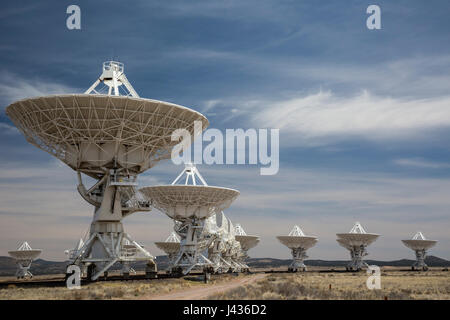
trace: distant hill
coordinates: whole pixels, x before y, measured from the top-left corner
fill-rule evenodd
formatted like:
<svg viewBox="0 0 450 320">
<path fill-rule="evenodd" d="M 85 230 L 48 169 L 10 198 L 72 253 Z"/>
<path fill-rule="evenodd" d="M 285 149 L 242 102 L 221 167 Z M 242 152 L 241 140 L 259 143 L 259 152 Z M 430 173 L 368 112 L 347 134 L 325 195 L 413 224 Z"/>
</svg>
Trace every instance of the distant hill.
<svg viewBox="0 0 450 320">
<path fill-rule="evenodd" d="M 30 271 L 34 274 L 38 275 L 39 274 L 53 274 L 64 273 L 66 268 L 67 262 L 61 262 L 47 261 L 42 259 L 38 259 L 33 262 Z M 8 257 L 0 256 L 0 275 L 3 276 L 10 275 L 14 275 L 17 268 L 14 259 Z"/>
<path fill-rule="evenodd" d="M 61 262 L 49 261 L 41 259 L 36 259 L 32 264 L 30 270 L 34 275 L 53 274 L 58 274 L 65 273 L 68 261 Z M 0 256 L 0 276 L 9 276 L 14 275 L 17 269 L 15 261 L 10 257 Z M 168 262 L 167 256 L 157 256 L 156 261 L 159 269 L 163 269 L 167 268 Z M 131 265 L 135 268 L 140 270 L 144 270 L 145 266 L 145 262 L 138 262 Z M 120 270 L 121 266 L 119 263 L 112 266 L 112 270 Z"/>
<path fill-rule="evenodd" d="M 291 259 L 284 259 L 262 258 L 250 258 L 247 264 L 251 267 L 271 268 L 280 267 L 288 267 L 292 261 Z M 330 260 L 332 261 L 324 260 L 305 260 L 305 264 L 310 266 L 337 267 L 343 267 L 347 265 L 349 261 L 341 260 Z M 414 262 L 414 260 L 402 259 L 401 260 L 387 261 L 365 260 L 369 265 L 371 264 L 381 266 L 392 266 L 407 267 L 411 266 Z M 432 256 L 427 256 L 425 260 L 426 264 L 431 267 L 450 267 L 450 261 L 438 257 Z"/>
<path fill-rule="evenodd" d="M 34 275 L 51 274 L 59 274 L 64 273 L 68 262 L 60 262 L 48 261 L 41 259 L 37 259 L 32 265 L 30 270 Z M 260 258 L 249 258 L 248 263 L 249 267 L 271 268 L 282 267 L 286 267 L 290 264 L 292 260 L 288 259 Z M 0 256 L 0 276 L 10 276 L 15 274 L 16 270 L 16 265 L 13 259 L 9 257 Z M 402 260 L 388 261 L 365 260 L 368 264 L 372 264 L 380 266 L 391 266 L 408 267 L 412 265 L 414 261 L 406 259 L 400 259 Z M 336 267 L 342 267 L 347 265 L 348 261 L 340 260 L 333 261 L 321 260 L 306 260 L 304 264 L 311 266 Z M 430 267 L 450 267 L 450 261 L 434 256 L 428 256 L 425 260 Z M 168 264 L 167 256 L 157 256 L 156 260 L 159 270 L 164 270 Z M 134 263 L 133 265 L 136 269 L 143 270 L 145 266 L 144 262 Z M 115 270 L 120 270 L 120 264 L 115 264 L 112 269 Z"/>
</svg>

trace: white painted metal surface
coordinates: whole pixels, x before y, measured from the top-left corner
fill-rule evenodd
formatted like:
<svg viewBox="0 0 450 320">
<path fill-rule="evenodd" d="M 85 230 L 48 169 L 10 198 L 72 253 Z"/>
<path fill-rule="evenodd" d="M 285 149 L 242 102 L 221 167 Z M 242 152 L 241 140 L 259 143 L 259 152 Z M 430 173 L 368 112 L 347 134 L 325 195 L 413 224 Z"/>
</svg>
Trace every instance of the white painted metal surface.
<svg viewBox="0 0 450 320">
<path fill-rule="evenodd" d="M 139 96 L 129 82 L 125 75 L 124 70 L 124 64 L 116 61 L 108 61 L 103 63 L 103 71 L 101 75 L 85 93 L 86 94 L 105 94 L 118 96 L 121 95 L 130 96 L 139 98 Z"/>
<path fill-rule="evenodd" d="M 426 265 L 425 260 L 427 253 L 429 249 L 437 244 L 438 240 L 430 240 L 426 239 L 422 232 L 419 231 L 414 235 L 412 239 L 402 240 L 403 244 L 414 251 L 416 256 L 416 260 L 412 266 L 412 270 L 417 270 L 421 269 L 424 270 L 428 270 L 428 266 Z"/>
<path fill-rule="evenodd" d="M 349 233 L 338 233 L 337 236 L 338 237 L 337 242 L 346 249 L 350 251 L 351 260 L 347 267 L 347 270 L 360 271 L 364 266 L 366 267 L 368 266 L 366 262 L 364 262 L 364 257 L 368 255 L 367 250 L 367 246 L 374 242 L 380 235 L 372 233 L 367 233 L 359 222 L 356 222 L 352 228 Z"/>
<path fill-rule="evenodd" d="M 123 217 L 137 211 L 150 211 L 150 203 L 136 191 L 137 175 L 154 166 L 161 160 L 170 158 L 172 147 L 178 143 L 170 138 L 175 129 L 187 129 L 192 135 L 194 130 L 194 121 L 201 121 L 203 130 L 208 126 L 208 120 L 198 112 L 172 103 L 140 98 L 126 78 L 123 72 L 123 64 L 112 61 L 104 63 L 102 75 L 84 94 L 56 95 L 25 99 L 15 102 L 6 108 L 6 113 L 30 143 L 56 157 L 78 173 L 78 191 L 85 200 L 95 207 L 90 233 L 78 255 L 70 261 L 74 264 L 88 266 L 88 275 L 93 281 L 109 269 L 116 262 L 127 263 L 138 260 L 147 260 L 149 273 L 156 271 L 152 255 L 124 232 L 122 222 Z M 124 242 L 129 241 L 136 246 L 139 255 L 130 257 L 125 249 Z M 82 173 L 96 180 L 91 187 L 86 188 L 83 182 Z M 98 85 L 105 85 L 107 89 L 104 95 Z"/>
<path fill-rule="evenodd" d="M 181 244 L 180 243 L 180 239 L 176 233 L 175 232 L 171 232 L 170 236 L 163 242 L 155 242 L 155 245 L 160 249 L 166 253 L 168 257 L 168 270 L 170 273 L 172 266 L 173 268 L 174 260 L 179 252 Z"/>
<path fill-rule="evenodd" d="M 139 190 L 144 194 L 154 207 L 163 212 L 175 221 L 174 230 L 180 238 L 180 251 L 174 259 L 171 268 L 173 272 L 187 274 L 193 269 L 202 269 L 209 272 L 213 271 L 214 264 L 208 257 L 208 250 L 214 241 L 218 237 L 217 226 L 213 219 L 215 215 L 230 206 L 239 194 L 237 190 L 226 188 L 208 186 L 205 180 L 200 174 L 195 166 L 191 164 L 187 164 L 180 175 L 170 185 L 146 187 Z M 181 182 L 185 184 L 181 185 L 176 184 Z"/>
<path fill-rule="evenodd" d="M 30 245 L 26 241 L 16 250 L 8 252 L 11 257 L 16 261 L 17 266 L 16 277 L 19 279 L 28 278 L 32 278 L 33 276 L 29 270 L 31 266 L 32 261 L 36 259 L 40 255 L 42 251 L 41 249 L 32 249 Z"/>
<path fill-rule="evenodd" d="M 317 237 L 305 235 L 299 226 L 295 225 L 294 227 L 287 236 L 277 236 L 277 239 L 284 245 L 291 249 L 293 260 L 291 264 L 288 268 L 288 270 L 293 272 L 302 271 L 306 271 L 308 267 L 304 264 L 304 260 L 308 257 L 306 253 L 308 249 L 314 246 L 318 241 Z"/>
<path fill-rule="evenodd" d="M 249 271 L 249 266 L 244 262 L 249 258 L 248 254 L 248 251 L 252 248 L 256 246 L 260 241 L 260 239 L 258 236 L 248 235 L 246 233 L 242 226 L 240 224 L 236 224 L 235 229 L 235 239 L 240 243 L 241 251 L 239 252 L 238 259 L 238 263 L 240 263 L 243 267 L 244 271 Z"/>
</svg>

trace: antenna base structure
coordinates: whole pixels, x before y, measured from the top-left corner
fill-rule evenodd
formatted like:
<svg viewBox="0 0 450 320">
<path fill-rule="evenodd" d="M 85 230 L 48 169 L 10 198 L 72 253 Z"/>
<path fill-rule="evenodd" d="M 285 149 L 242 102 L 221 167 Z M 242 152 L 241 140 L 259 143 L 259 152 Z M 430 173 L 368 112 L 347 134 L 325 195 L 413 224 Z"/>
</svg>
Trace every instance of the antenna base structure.
<svg viewBox="0 0 450 320">
<path fill-rule="evenodd" d="M 211 268 L 211 272 L 217 274 L 226 272 L 232 267 L 222 256 L 226 249 L 226 239 L 228 236 L 228 220 L 223 212 L 220 212 L 207 219 L 205 224 L 208 228 L 210 233 L 214 235 L 214 239 L 211 244 L 208 248 L 208 258 L 212 263 Z"/>
<path fill-rule="evenodd" d="M 104 175 L 88 191 L 83 183 L 81 173 L 77 172 L 79 181 L 78 190 L 81 196 L 91 204 L 95 205 L 93 220 L 90 227 L 89 237 L 82 247 L 72 254 L 70 263 L 87 268 L 87 275 L 89 279 L 95 281 L 112 266 L 116 263 L 122 263 L 121 274 L 126 277 L 134 271 L 130 266 L 130 262 L 147 261 L 148 265 L 155 265 L 154 258 L 151 254 L 129 236 L 124 230 L 121 220 L 126 216 L 137 211 L 150 211 L 150 204 L 144 199 L 139 199 L 135 189 L 137 176 L 120 174 L 120 170 L 106 170 Z"/>
<path fill-rule="evenodd" d="M 242 272 L 249 272 L 250 270 L 249 266 L 244 262 L 249 258 L 248 251 L 259 243 L 260 240 L 258 236 L 247 235 L 243 228 L 240 224 L 236 224 L 234 232 L 235 232 L 235 238 L 240 244 L 241 249 L 237 254 L 237 259 L 236 257 L 237 262 L 241 265 Z"/>
<path fill-rule="evenodd" d="M 307 271 L 307 268 L 305 264 L 304 265 L 304 260 L 308 257 L 304 248 L 296 248 L 292 249 L 292 255 L 293 259 L 292 263 L 288 266 L 288 271 L 292 272 L 303 271 Z"/>
<path fill-rule="evenodd" d="M 170 268 L 173 273 L 181 273 L 185 275 L 194 269 L 201 269 L 206 273 L 214 272 L 214 264 L 207 256 L 208 249 L 217 237 L 217 234 L 211 232 L 209 224 L 208 218 L 230 206 L 232 202 L 239 195 L 238 191 L 231 189 L 219 187 L 208 186 L 194 164 L 186 164 L 184 169 L 178 177 L 169 185 L 146 187 L 139 190 L 152 202 L 154 207 L 163 212 L 175 221 L 174 231 L 180 238 L 180 249 L 175 258 Z M 184 181 L 184 184 L 177 184 Z"/>
<path fill-rule="evenodd" d="M 72 252 L 71 263 L 85 266 L 90 279 L 94 281 L 118 261 L 124 265 L 124 274 L 131 270 L 127 265 L 135 261 L 147 261 L 147 273 L 157 272 L 153 256 L 124 232 L 122 218 L 138 211 L 150 211 L 150 204 L 137 190 L 137 176 L 156 165 L 160 161 L 170 158 L 172 149 L 179 141 L 172 141 L 172 134 L 175 130 L 182 129 L 194 136 L 194 123 L 199 120 L 202 124 L 202 130 L 206 129 L 208 121 L 203 115 L 191 109 L 167 102 L 140 98 L 125 76 L 123 63 L 109 60 L 103 64 L 102 74 L 84 94 L 53 95 L 24 99 L 13 103 L 6 108 L 6 113 L 30 143 L 54 156 L 78 173 L 78 191 L 83 198 L 95 208 L 88 236 L 79 252 Z M 87 189 L 83 183 L 81 173 L 95 180 L 94 185 Z M 136 254 L 130 256 L 125 246 L 127 240 L 136 247 Z"/>
<path fill-rule="evenodd" d="M 208 256 L 213 263 L 213 268 L 215 273 L 236 272 L 241 272 L 245 267 L 238 260 L 238 256 L 241 251 L 240 243 L 235 238 L 235 234 L 233 225 L 230 219 L 222 212 L 219 212 L 209 219 L 214 227 L 212 232 L 217 236 L 208 251 Z"/>
<path fill-rule="evenodd" d="M 366 246 L 362 245 L 358 246 L 353 246 L 349 247 L 349 248 L 351 259 L 350 263 L 347 265 L 346 270 L 349 271 L 361 271 L 363 267 L 368 267 L 368 264 L 364 261 L 364 257 L 368 255 L 366 248 Z"/>
<path fill-rule="evenodd" d="M 176 257 L 180 249 L 180 239 L 174 231 L 169 235 L 169 237 L 163 242 L 155 242 L 155 245 L 166 253 L 168 257 L 168 265 L 167 272 L 170 273 L 171 271 L 171 266 L 173 266 Z"/>
<path fill-rule="evenodd" d="M 420 270 L 427 271 L 428 267 L 425 262 L 425 260 L 428 250 L 436 244 L 438 240 L 430 240 L 426 239 L 422 232 L 419 231 L 414 235 L 412 239 L 408 240 L 402 240 L 405 246 L 415 251 L 416 260 L 411 267 L 412 270 Z"/>
<path fill-rule="evenodd" d="M 428 266 L 425 262 L 427 251 L 424 249 L 421 250 L 415 250 L 416 261 L 414 263 L 411 268 L 413 271 L 416 270 L 421 270 L 426 271 L 428 270 Z"/>
<path fill-rule="evenodd" d="M 193 269 L 200 269 L 208 272 L 212 272 L 213 262 L 206 257 L 206 251 L 213 241 L 215 237 L 213 235 L 204 232 L 204 221 L 195 218 L 193 219 L 189 219 L 180 224 L 174 225 L 174 230 L 181 239 L 180 242 L 180 250 L 176 256 L 174 257 L 171 272 L 176 274 L 181 273 L 185 275 L 189 273 Z"/>
<path fill-rule="evenodd" d="M 299 226 L 295 225 L 294 227 L 287 236 L 277 236 L 278 240 L 284 245 L 291 249 L 291 252 L 293 260 L 288 268 L 288 272 L 307 271 L 307 268 L 303 261 L 308 257 L 306 254 L 307 250 L 315 245 L 318 241 L 316 237 L 312 236 L 306 236 Z"/>
<path fill-rule="evenodd" d="M 227 272 L 242 272 L 246 270 L 246 266 L 245 265 L 240 263 L 239 261 L 239 257 L 241 252 L 241 247 L 239 242 L 231 240 L 227 242 L 225 246 L 225 250 L 222 254 L 223 259 L 225 263 L 226 264 L 222 267 L 226 268 L 228 265 L 229 266 Z"/>
<path fill-rule="evenodd" d="M 359 222 L 356 222 L 352 228 L 349 233 L 343 233 L 337 234 L 337 242 L 343 247 L 349 250 L 351 259 L 349 263 L 346 267 L 346 271 L 361 271 L 363 267 L 368 267 L 368 264 L 364 261 L 364 257 L 368 255 L 367 251 L 367 247 L 377 239 L 380 235 L 371 233 L 367 233 Z"/>
<path fill-rule="evenodd" d="M 19 279 L 30 279 L 34 276 L 29 270 L 31 266 L 33 260 L 34 260 L 39 256 L 42 251 L 41 249 L 32 249 L 26 241 L 16 250 L 8 252 L 11 257 L 16 261 L 17 269 L 15 275 Z"/>
</svg>

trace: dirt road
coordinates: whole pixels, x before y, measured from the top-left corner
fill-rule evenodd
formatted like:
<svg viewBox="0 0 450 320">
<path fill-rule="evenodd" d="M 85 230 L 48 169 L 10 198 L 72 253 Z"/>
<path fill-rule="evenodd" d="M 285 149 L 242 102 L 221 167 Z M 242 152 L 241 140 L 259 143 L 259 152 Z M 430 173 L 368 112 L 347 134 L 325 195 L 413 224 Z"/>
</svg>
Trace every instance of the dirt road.
<svg viewBox="0 0 450 320">
<path fill-rule="evenodd" d="M 183 290 L 179 290 L 167 294 L 159 295 L 145 296 L 141 299 L 154 300 L 194 300 L 205 299 L 210 295 L 222 292 L 265 278 L 266 274 L 254 274 L 243 277 L 238 278 L 234 280 L 219 284 L 214 285 L 210 285 L 198 288 L 194 288 Z"/>
</svg>

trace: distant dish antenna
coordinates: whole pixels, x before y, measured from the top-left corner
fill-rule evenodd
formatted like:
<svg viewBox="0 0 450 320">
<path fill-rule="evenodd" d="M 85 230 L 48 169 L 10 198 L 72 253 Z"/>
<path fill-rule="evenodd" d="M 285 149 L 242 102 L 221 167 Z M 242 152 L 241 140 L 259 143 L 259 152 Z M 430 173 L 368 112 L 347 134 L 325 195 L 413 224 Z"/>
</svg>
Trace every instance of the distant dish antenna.
<svg viewBox="0 0 450 320">
<path fill-rule="evenodd" d="M 170 236 L 164 241 L 167 243 L 180 243 L 180 239 L 175 232 L 171 232 Z"/>
<path fill-rule="evenodd" d="M 415 251 L 416 259 L 415 263 L 411 266 L 412 270 L 419 270 L 421 269 L 425 271 L 428 270 L 428 266 L 426 265 L 425 260 L 427 252 L 431 247 L 435 246 L 438 241 L 436 240 L 427 240 L 423 234 L 423 233 L 419 231 L 414 235 L 412 239 L 408 240 L 402 240 L 403 244 L 409 248 Z"/>
<path fill-rule="evenodd" d="M 351 261 L 345 269 L 355 271 L 360 271 L 364 265 L 365 267 L 369 266 L 364 261 L 364 257 L 368 255 L 366 248 L 377 239 L 380 235 L 371 233 L 367 233 L 360 223 L 356 222 L 352 228 L 349 233 L 341 233 L 337 234 L 338 239 L 337 240 L 338 243 L 345 248 L 350 251 Z"/>
<path fill-rule="evenodd" d="M 249 257 L 248 255 L 248 251 L 254 247 L 260 242 L 260 238 L 257 236 L 251 235 L 247 235 L 245 231 L 241 225 L 240 224 L 236 224 L 235 229 L 235 239 L 239 242 L 241 247 L 241 251 L 238 256 L 238 263 L 240 263 L 243 267 L 243 271 L 247 271 L 248 272 L 250 268 L 249 267 L 245 262 Z"/>
<path fill-rule="evenodd" d="M 216 235 L 211 234 L 208 225 L 211 217 L 229 207 L 234 200 L 240 193 L 236 190 L 220 187 L 208 186 L 203 178 L 193 164 L 186 164 L 181 174 L 175 179 L 171 185 L 167 185 L 147 187 L 140 189 L 141 193 L 144 194 L 154 207 L 163 212 L 175 221 L 175 225 L 174 230 L 180 238 L 180 250 L 175 258 L 171 269 L 173 273 L 180 273 L 187 274 L 194 268 L 203 270 L 206 275 L 212 271 L 213 266 L 213 262 L 207 258 L 207 250 L 216 238 Z M 181 181 L 185 182 L 181 185 L 176 184 Z M 201 184 L 197 185 L 197 179 Z"/>
<path fill-rule="evenodd" d="M 31 278 L 33 277 L 32 273 L 29 270 L 31 266 L 32 261 L 36 259 L 40 255 L 42 251 L 41 249 L 32 249 L 29 244 L 25 241 L 17 250 L 8 252 L 11 257 L 16 260 L 17 267 L 16 276 L 18 279 Z"/>
<path fill-rule="evenodd" d="M 304 260 L 308 257 L 306 254 L 307 250 L 314 246 L 318 241 L 317 237 L 311 236 L 306 236 L 299 226 L 295 225 L 294 227 L 287 236 L 277 236 L 277 239 L 284 245 L 288 247 L 291 251 L 293 258 L 292 264 L 288 267 L 288 271 L 293 272 L 302 271 L 306 271 L 308 267 L 304 264 Z"/>
<path fill-rule="evenodd" d="M 226 256 L 230 246 L 229 241 L 232 241 L 229 231 L 229 220 L 223 212 L 221 211 L 206 219 L 204 225 L 204 230 L 210 234 L 211 239 L 211 243 L 208 248 L 207 253 L 207 257 L 211 262 L 210 270 L 214 273 L 222 273 L 230 270 L 233 271 L 237 266 L 226 260 Z M 232 260 L 230 256 L 228 260 Z"/>
<path fill-rule="evenodd" d="M 172 232 L 168 238 L 163 242 L 155 242 L 156 246 L 163 251 L 168 255 L 168 259 L 169 271 L 174 262 L 174 259 L 180 250 L 180 239 L 175 232 Z"/>
<path fill-rule="evenodd" d="M 235 229 L 235 231 L 236 235 L 245 236 L 247 235 L 245 231 L 240 224 L 236 224 Z"/>
<path fill-rule="evenodd" d="M 221 272 L 241 272 L 246 270 L 249 268 L 245 264 L 241 263 L 242 257 L 242 250 L 241 243 L 236 239 L 235 234 L 235 229 L 231 220 L 222 213 L 223 217 L 222 220 L 226 220 L 226 228 L 225 233 L 220 236 L 215 242 L 221 242 L 223 246 L 221 253 L 221 259 L 222 263 L 220 269 Z"/>
<path fill-rule="evenodd" d="M 82 247 L 83 249 L 84 243 L 84 242 L 82 238 L 80 238 L 78 242 L 76 244 L 74 248 L 70 250 L 66 250 L 65 252 L 69 257 L 70 260 L 72 260 L 76 258 L 81 252 Z"/>
<path fill-rule="evenodd" d="M 127 216 L 139 211 L 151 211 L 150 202 L 137 191 L 137 177 L 163 160 L 170 159 L 172 149 L 178 142 L 171 139 L 172 133 L 178 129 L 184 129 L 194 136 L 194 122 L 201 121 L 203 131 L 208 125 L 208 120 L 201 114 L 191 109 L 166 102 L 140 98 L 126 78 L 123 64 L 116 61 L 108 61 L 103 64 L 102 74 L 84 94 L 53 95 L 26 99 L 14 102 L 6 108 L 6 113 L 30 143 L 54 156 L 78 173 L 78 191 L 84 200 L 95 208 L 88 236 L 83 246 L 71 260 L 71 264 L 87 266 L 87 275 L 92 280 L 96 280 L 102 275 L 107 275 L 108 270 L 116 263 L 121 263 L 126 266 L 131 262 L 146 261 L 146 275 L 151 277 L 156 275 L 156 267 L 153 256 L 129 236 L 124 230 L 122 219 Z M 91 187 L 84 186 L 82 173 L 95 180 Z M 130 254 L 127 241 L 136 247 L 136 254 Z M 99 85 L 105 87 L 103 92 Z"/>
</svg>

